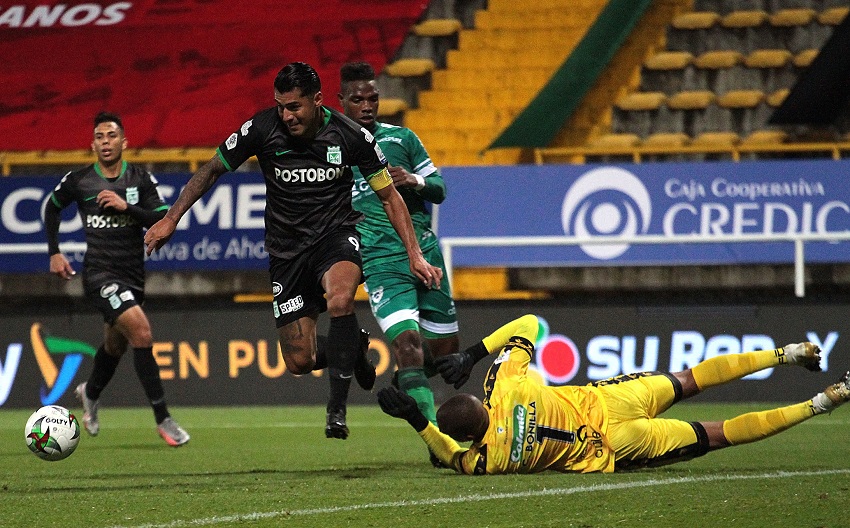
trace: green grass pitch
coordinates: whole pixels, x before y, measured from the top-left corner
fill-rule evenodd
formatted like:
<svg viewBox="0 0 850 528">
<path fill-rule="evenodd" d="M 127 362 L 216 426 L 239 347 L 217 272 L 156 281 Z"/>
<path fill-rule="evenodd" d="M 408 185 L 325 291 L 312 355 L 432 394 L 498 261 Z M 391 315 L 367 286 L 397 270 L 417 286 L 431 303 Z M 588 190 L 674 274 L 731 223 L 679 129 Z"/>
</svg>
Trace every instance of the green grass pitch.
<svg viewBox="0 0 850 528">
<path fill-rule="evenodd" d="M 23 428 L 30 411 L 0 410 L 0 525 L 4 527 L 193 527 L 272 526 L 475 527 L 748 526 L 843 527 L 850 502 L 850 409 L 841 408 L 760 443 L 717 451 L 694 461 L 653 470 L 613 474 L 548 474 L 472 477 L 430 467 L 424 445 L 406 423 L 384 416 L 376 406 L 357 406 L 349 409 L 350 438 L 345 441 L 324 439 L 324 409 L 316 407 L 173 408 L 174 417 L 192 434 L 191 443 L 179 449 L 167 447 L 157 435 L 149 409 L 101 409 L 101 434 L 93 439 L 84 433 L 76 453 L 62 462 L 45 462 L 30 454 L 24 443 Z M 769 407 L 765 405 L 684 404 L 664 414 L 690 420 L 714 420 Z"/>
</svg>

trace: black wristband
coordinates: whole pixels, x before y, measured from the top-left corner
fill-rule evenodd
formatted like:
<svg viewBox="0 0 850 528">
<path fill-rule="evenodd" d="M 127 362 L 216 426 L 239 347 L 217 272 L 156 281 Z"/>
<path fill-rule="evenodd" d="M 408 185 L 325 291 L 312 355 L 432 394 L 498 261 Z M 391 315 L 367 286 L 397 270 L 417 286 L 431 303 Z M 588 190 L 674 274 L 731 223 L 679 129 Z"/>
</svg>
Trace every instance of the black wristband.
<svg viewBox="0 0 850 528">
<path fill-rule="evenodd" d="M 489 352 L 482 341 L 481 341 L 472 346 L 467 349 L 466 351 L 473 359 L 476 363 L 485 357 L 489 356 Z"/>
<path fill-rule="evenodd" d="M 416 416 L 414 416 L 408 419 L 408 423 L 418 432 L 422 431 L 429 425 L 429 421 L 421 412 L 417 412 Z"/>
</svg>

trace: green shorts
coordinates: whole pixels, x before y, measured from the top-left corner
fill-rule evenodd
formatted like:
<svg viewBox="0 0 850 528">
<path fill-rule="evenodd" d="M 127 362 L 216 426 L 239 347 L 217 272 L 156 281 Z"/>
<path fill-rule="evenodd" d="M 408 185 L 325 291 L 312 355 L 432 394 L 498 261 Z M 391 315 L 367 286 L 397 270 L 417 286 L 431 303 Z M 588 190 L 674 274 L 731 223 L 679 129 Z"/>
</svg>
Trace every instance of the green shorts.
<svg viewBox="0 0 850 528">
<path fill-rule="evenodd" d="M 407 259 L 382 264 L 379 271 L 368 271 L 365 287 L 368 294 L 372 312 L 388 340 L 393 341 L 404 331 L 409 330 L 419 331 L 424 339 L 435 339 L 449 337 L 458 333 L 458 326 L 455 307 L 441 252 L 436 247 L 423 253 L 429 263 L 442 269 L 443 273 L 440 289 L 429 289 L 412 273 Z"/>
</svg>

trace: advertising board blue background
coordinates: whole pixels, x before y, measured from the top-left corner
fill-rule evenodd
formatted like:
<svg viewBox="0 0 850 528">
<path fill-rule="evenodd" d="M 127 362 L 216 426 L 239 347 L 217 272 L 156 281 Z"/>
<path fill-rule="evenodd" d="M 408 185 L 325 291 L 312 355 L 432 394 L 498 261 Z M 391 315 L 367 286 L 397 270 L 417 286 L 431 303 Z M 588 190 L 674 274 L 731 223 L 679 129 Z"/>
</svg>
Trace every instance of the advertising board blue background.
<svg viewBox="0 0 850 528">
<path fill-rule="evenodd" d="M 667 237 L 705 235 L 847 232 L 850 228 L 850 161 L 787 161 L 690 163 L 653 163 L 618 165 L 564 165 L 448 168 L 443 170 L 449 194 L 439 210 L 439 233 L 441 237 L 526 236 L 569 236 L 573 237 L 663 235 Z M 610 247 L 597 245 L 541 247 L 485 248 L 457 247 L 453 254 L 454 265 L 555 266 L 583 265 L 675 265 L 777 263 L 793 263 L 793 243 L 638 244 Z M 850 257 L 850 242 L 810 242 L 805 245 L 807 262 L 847 262 Z"/>
</svg>

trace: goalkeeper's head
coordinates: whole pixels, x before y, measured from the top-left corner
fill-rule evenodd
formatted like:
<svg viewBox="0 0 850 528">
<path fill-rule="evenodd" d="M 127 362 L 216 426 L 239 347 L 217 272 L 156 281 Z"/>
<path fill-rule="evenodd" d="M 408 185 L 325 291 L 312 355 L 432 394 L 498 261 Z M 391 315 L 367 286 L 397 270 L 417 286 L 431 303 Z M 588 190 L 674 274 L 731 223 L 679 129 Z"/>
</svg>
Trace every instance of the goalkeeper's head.
<svg viewBox="0 0 850 528">
<path fill-rule="evenodd" d="M 447 400 L 438 410 L 436 414 L 438 429 L 458 442 L 465 442 L 469 441 L 478 442 L 482 440 L 489 426 L 490 420 L 489 413 L 480 400 L 473 395 L 462 393 L 454 396 Z"/>
</svg>

